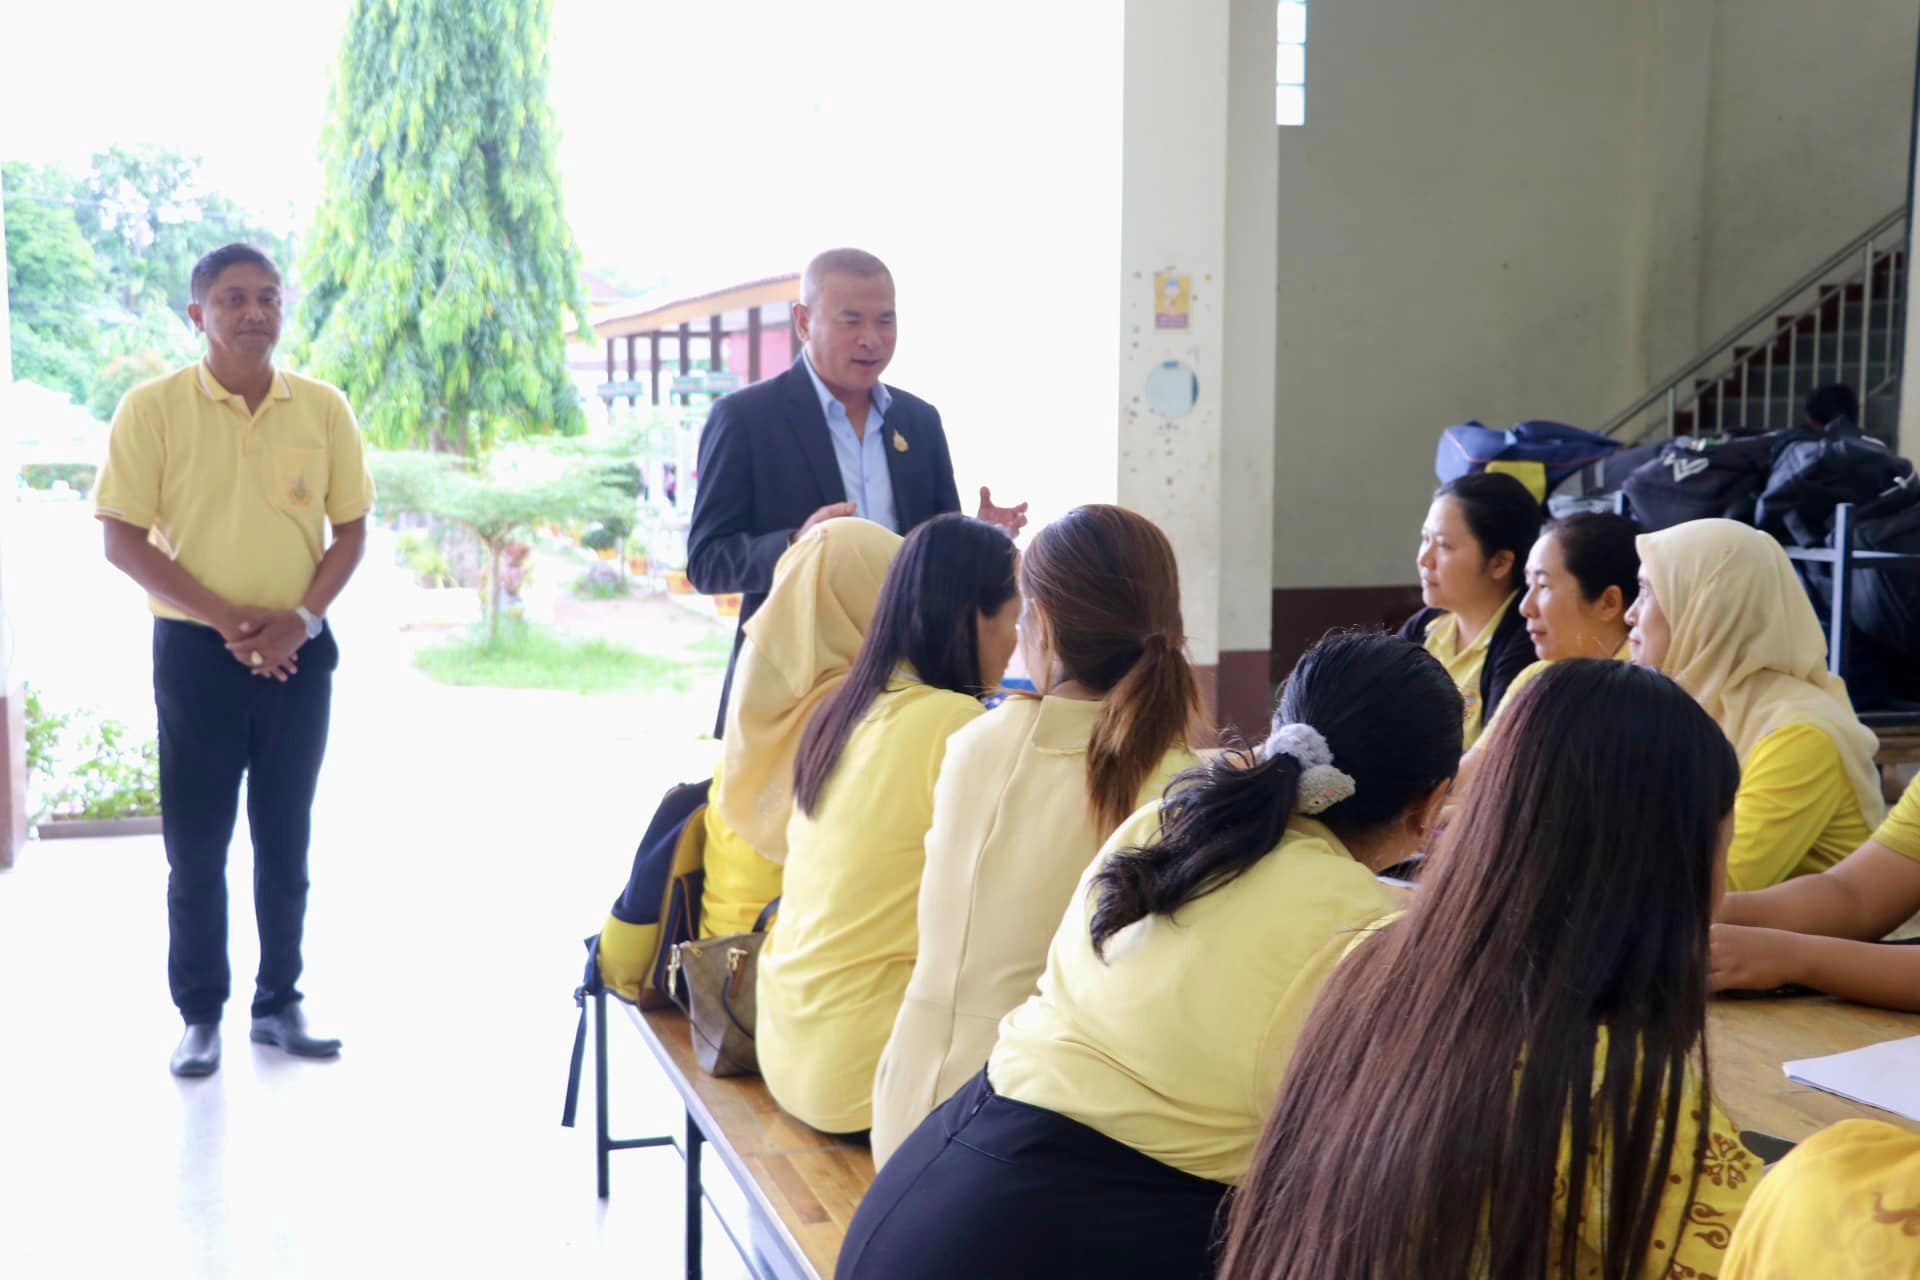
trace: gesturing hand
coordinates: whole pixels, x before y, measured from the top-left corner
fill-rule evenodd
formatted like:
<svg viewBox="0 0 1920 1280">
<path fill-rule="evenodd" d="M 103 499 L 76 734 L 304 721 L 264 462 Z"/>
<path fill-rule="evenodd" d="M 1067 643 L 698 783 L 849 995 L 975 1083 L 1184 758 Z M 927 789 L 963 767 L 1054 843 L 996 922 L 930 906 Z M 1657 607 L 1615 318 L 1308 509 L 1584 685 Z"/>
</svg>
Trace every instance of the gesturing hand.
<svg viewBox="0 0 1920 1280">
<path fill-rule="evenodd" d="M 988 486 L 981 486 L 977 518 L 1002 528 L 1010 537 L 1016 537 L 1028 523 L 1027 516 L 1028 504 L 1024 501 L 1012 507 L 1001 507 L 993 504 Z"/>
</svg>

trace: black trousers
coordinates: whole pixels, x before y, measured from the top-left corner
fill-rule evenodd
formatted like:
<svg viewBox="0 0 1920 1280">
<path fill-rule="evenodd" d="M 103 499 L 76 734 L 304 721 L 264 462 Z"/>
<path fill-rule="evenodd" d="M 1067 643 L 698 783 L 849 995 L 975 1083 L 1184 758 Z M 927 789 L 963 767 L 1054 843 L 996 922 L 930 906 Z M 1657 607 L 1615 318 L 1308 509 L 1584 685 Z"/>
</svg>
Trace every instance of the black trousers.
<svg viewBox="0 0 1920 1280">
<path fill-rule="evenodd" d="M 299 672 L 286 682 L 254 675 L 232 658 L 218 632 L 198 624 L 157 618 L 153 638 L 154 684 L 158 718 L 163 840 L 168 861 L 169 982 L 174 1002 L 188 1024 L 217 1023 L 230 993 L 226 859 L 236 822 L 242 779 L 246 777 L 260 961 L 252 1004 L 254 1016 L 271 1014 L 298 1000 L 312 806 L 327 737 L 332 677 L 339 656 L 330 628 L 302 646 L 296 658 Z"/>
<path fill-rule="evenodd" d="M 981 1277 L 1211 1278 L 1216 1220 L 1229 1187 L 1172 1168 L 1061 1115 L 996 1095 L 983 1070 L 915 1130 L 880 1170 L 849 1226 L 836 1271 L 837 1280 L 976 1280 Z"/>
</svg>

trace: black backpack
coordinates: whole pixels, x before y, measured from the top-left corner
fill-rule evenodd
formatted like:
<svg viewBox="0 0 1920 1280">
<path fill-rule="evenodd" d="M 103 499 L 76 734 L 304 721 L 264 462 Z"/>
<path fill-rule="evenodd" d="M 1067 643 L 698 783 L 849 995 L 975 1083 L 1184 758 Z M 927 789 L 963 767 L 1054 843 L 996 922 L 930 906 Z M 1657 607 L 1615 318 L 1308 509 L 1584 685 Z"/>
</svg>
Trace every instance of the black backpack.
<svg viewBox="0 0 1920 1280">
<path fill-rule="evenodd" d="M 1785 442 L 1775 455 L 1772 469 L 1756 504 L 1754 524 L 1784 542 L 1804 547 L 1817 547 L 1829 544 L 1835 507 L 1844 501 L 1863 507 L 1914 484 L 1913 463 L 1890 452 L 1883 444 L 1836 422 L 1822 435 L 1803 434 L 1801 438 Z"/>
<path fill-rule="evenodd" d="M 1664 443 L 1655 456 L 1635 469 L 1623 484 L 1630 516 L 1646 531 L 1656 531 L 1698 519 L 1723 518 L 1752 523 L 1759 498 L 1773 472 L 1775 455 L 1789 435 L 1803 434 L 1796 431 L 1747 436 L 1702 436 L 1678 438 Z"/>
<path fill-rule="evenodd" d="M 1850 618 L 1859 632 L 1907 673 L 1920 667 L 1920 561 L 1852 571 Z M 1854 549 L 1920 554 L 1920 486 L 1909 485 L 1855 512 Z"/>
</svg>

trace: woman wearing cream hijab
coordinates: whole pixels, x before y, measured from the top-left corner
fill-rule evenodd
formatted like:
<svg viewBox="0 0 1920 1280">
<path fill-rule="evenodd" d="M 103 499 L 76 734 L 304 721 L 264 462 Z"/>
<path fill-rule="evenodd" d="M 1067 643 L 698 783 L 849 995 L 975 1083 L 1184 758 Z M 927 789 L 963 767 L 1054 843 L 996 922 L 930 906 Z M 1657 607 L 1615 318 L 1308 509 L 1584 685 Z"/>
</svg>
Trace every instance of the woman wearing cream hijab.
<svg viewBox="0 0 1920 1280">
<path fill-rule="evenodd" d="M 1718 723 L 1741 757 L 1742 780 L 1735 808 L 1735 834 L 1727 865 L 1728 889 L 1753 890 L 1832 866 L 1865 841 L 1885 811 L 1874 761 L 1878 739 L 1856 719 L 1844 683 L 1825 668 L 1826 641 L 1802 585 L 1777 541 L 1752 527 L 1726 520 L 1701 520 L 1639 537 L 1639 596 L 1628 616 L 1634 661 L 1667 674 L 1689 692 Z"/>
<path fill-rule="evenodd" d="M 705 816 L 705 877 L 701 916 L 701 936 L 712 937 L 748 931 L 762 908 L 780 893 L 796 753 L 805 726 L 819 704 L 840 686 L 861 646 L 890 563 L 903 539 L 881 525 L 855 517 L 823 521 L 797 540 L 778 560 L 767 601 L 745 625 L 746 634 L 727 711 L 724 749 Z"/>
</svg>

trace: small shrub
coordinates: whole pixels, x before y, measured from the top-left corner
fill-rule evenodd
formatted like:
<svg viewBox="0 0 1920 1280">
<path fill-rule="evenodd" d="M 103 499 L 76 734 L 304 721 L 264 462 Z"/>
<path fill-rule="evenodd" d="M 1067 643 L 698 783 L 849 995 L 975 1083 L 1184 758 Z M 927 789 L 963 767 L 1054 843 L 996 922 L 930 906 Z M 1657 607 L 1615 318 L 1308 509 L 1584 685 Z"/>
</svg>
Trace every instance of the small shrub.
<svg viewBox="0 0 1920 1280">
<path fill-rule="evenodd" d="M 25 706 L 29 805 L 37 821 L 41 817 L 104 819 L 158 815 L 160 811 L 158 748 L 154 738 L 138 739 L 124 722 L 80 712 L 51 712 L 38 692 L 28 687 Z"/>
<path fill-rule="evenodd" d="M 51 490 L 62 481 L 73 491 L 84 494 L 92 492 L 97 470 L 96 465 L 91 463 L 37 463 L 21 465 L 20 472 L 22 482 L 29 488 L 39 490 Z"/>
</svg>

